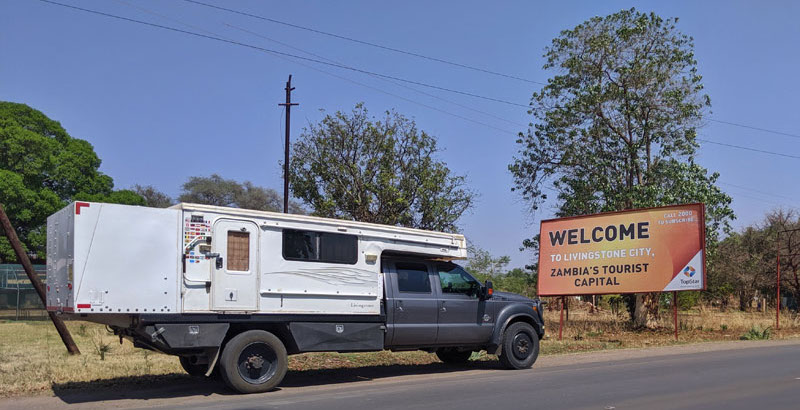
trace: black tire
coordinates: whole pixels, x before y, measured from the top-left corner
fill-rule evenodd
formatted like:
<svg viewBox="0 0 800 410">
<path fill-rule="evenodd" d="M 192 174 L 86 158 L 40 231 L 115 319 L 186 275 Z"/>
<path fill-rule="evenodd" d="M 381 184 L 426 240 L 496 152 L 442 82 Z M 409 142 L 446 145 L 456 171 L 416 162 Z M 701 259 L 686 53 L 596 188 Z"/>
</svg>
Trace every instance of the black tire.
<svg viewBox="0 0 800 410">
<path fill-rule="evenodd" d="M 436 352 L 437 357 L 443 362 L 449 364 L 462 365 L 467 363 L 473 352 L 471 351 L 460 351 L 455 348 L 439 348 Z"/>
<path fill-rule="evenodd" d="M 207 369 L 207 365 L 203 364 L 195 364 L 191 363 L 191 357 L 179 356 L 180 363 L 183 368 L 190 376 L 197 377 L 205 376 Z"/>
<path fill-rule="evenodd" d="M 531 367 L 538 357 L 539 351 L 539 339 L 537 334 L 532 326 L 525 322 L 517 322 L 512 324 L 505 330 L 499 359 L 503 366 L 509 369 L 523 369 Z"/>
<path fill-rule="evenodd" d="M 219 363 L 222 377 L 226 384 L 231 388 L 241 393 L 254 393 L 272 390 L 283 380 L 288 368 L 288 359 L 285 347 L 281 341 L 273 334 L 262 330 L 250 330 L 233 337 L 224 347 Z"/>
</svg>

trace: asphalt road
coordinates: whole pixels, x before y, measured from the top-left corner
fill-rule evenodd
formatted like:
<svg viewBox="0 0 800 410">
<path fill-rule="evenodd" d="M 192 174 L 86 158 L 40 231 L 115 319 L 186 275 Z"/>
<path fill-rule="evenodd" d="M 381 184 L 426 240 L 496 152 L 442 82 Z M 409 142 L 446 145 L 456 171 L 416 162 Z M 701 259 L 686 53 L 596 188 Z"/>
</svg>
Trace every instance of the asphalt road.
<svg viewBox="0 0 800 410">
<path fill-rule="evenodd" d="M 374 409 L 523 409 L 536 408 L 559 409 L 672 409 L 691 408 L 714 409 L 800 409 L 800 341 L 777 342 L 736 342 L 544 357 L 531 370 L 517 371 L 500 370 L 495 363 L 479 363 L 478 368 L 454 369 L 441 365 L 417 366 L 395 366 L 329 372 L 306 379 L 288 376 L 280 390 L 262 394 L 245 396 L 232 394 L 214 385 L 204 383 L 146 389 L 81 393 L 62 397 L 44 397 L 0 401 L 0 408 L 51 408 L 74 404 L 84 407 L 128 407 L 169 408 L 173 407 L 249 409 L 253 408 L 349 410 Z"/>
</svg>

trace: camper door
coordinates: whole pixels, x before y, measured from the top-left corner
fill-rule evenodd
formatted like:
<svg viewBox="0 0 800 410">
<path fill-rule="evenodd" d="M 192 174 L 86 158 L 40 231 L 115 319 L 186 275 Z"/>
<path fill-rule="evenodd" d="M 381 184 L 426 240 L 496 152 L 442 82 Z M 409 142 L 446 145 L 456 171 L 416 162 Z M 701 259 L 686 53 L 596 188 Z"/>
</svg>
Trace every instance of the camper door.
<svg viewBox="0 0 800 410">
<path fill-rule="evenodd" d="M 220 219 L 214 224 L 213 245 L 213 252 L 219 254 L 212 265 L 212 310 L 219 311 L 257 311 L 258 293 L 258 241 L 259 230 L 256 224 L 249 221 L 226 219 Z"/>
</svg>

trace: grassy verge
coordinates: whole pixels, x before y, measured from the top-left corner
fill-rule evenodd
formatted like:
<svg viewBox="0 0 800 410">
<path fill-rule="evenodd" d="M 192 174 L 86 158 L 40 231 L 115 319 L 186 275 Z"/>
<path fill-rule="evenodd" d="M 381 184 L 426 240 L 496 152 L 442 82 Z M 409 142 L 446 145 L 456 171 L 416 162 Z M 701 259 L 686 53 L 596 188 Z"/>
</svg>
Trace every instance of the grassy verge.
<svg viewBox="0 0 800 410">
<path fill-rule="evenodd" d="M 103 326 L 80 322 L 68 322 L 68 326 L 83 354 L 79 356 L 68 356 L 57 334 L 50 323 L 45 321 L 0 322 L 0 397 L 42 394 L 51 394 L 55 391 L 86 387 L 88 382 L 97 387 L 152 385 L 177 380 L 188 380 L 176 358 L 133 348 L 130 342 L 124 341 L 121 346 L 118 339 L 106 332 Z M 774 324 L 774 313 L 719 312 L 701 309 L 680 313 L 680 340 L 674 341 L 671 318 L 668 314 L 663 318 L 662 327 L 656 330 L 638 331 L 631 329 L 625 319 L 616 317 L 606 312 L 592 313 L 580 308 L 573 308 L 564 330 L 562 340 L 558 340 L 558 311 L 545 311 L 547 335 L 541 346 L 543 355 L 612 349 L 657 346 L 712 341 L 739 340 L 744 334 L 753 334 L 750 329 L 771 329 L 768 333 L 771 338 L 789 338 L 800 337 L 800 317 L 788 314 L 783 317 L 780 332 L 771 328 Z M 434 355 L 422 352 L 375 352 L 354 354 L 316 353 L 298 355 L 290 357 L 290 372 L 310 372 L 323 369 L 353 368 L 369 366 L 421 365 L 439 362 Z M 472 357 L 478 360 L 493 360 L 492 356 L 477 354 Z"/>
</svg>

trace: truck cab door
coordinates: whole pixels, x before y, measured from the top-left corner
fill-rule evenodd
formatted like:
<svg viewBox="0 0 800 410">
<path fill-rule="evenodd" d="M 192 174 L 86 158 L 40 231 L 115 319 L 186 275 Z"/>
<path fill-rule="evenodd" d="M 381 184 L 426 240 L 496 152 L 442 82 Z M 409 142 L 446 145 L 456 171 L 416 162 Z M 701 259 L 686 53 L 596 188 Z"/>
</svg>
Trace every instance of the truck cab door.
<svg viewBox="0 0 800 410">
<path fill-rule="evenodd" d="M 437 327 L 437 301 L 433 291 L 431 273 L 427 263 L 398 261 L 387 261 L 384 265 L 390 275 L 391 287 L 391 292 L 387 298 L 387 309 L 392 309 L 391 316 L 392 338 L 390 342 L 391 346 L 430 346 L 436 343 Z"/>
<path fill-rule="evenodd" d="M 258 240 L 259 230 L 255 223 L 246 221 L 222 219 L 215 222 L 213 230 L 212 251 L 218 255 L 212 262 L 211 294 L 212 310 L 217 311 L 257 311 L 258 291 Z"/>
<path fill-rule="evenodd" d="M 444 345 L 480 344 L 489 341 L 494 327 L 494 312 L 487 311 L 487 303 L 479 298 L 481 287 L 480 283 L 459 266 L 452 263 L 443 262 L 435 264 L 438 312 L 438 331 L 437 344 Z"/>
</svg>

